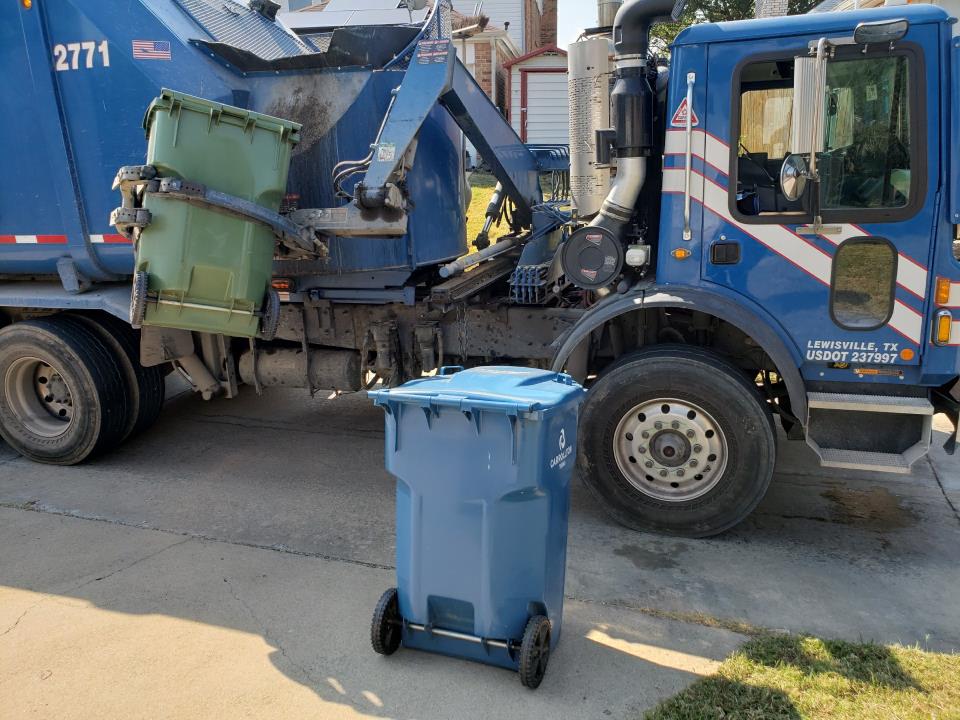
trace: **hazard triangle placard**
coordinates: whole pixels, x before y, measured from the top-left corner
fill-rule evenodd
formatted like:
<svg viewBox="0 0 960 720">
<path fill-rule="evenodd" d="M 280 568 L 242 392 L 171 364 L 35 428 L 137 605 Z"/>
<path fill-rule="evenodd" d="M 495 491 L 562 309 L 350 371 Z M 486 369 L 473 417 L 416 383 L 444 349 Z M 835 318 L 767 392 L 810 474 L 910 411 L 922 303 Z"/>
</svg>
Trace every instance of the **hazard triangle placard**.
<svg viewBox="0 0 960 720">
<path fill-rule="evenodd" d="M 687 122 L 688 104 L 686 98 L 684 98 L 678 107 L 671 120 L 671 126 L 674 127 L 685 128 Z M 692 114 L 691 123 L 692 126 L 699 126 L 699 120 L 695 110 Z"/>
</svg>

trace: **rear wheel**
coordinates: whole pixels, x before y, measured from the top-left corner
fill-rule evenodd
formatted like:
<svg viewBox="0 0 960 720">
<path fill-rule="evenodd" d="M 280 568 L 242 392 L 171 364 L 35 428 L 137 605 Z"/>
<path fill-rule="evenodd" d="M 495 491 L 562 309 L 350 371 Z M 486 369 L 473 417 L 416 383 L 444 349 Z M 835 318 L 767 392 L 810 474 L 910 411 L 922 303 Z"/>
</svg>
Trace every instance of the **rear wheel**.
<svg viewBox="0 0 960 720">
<path fill-rule="evenodd" d="M 661 346 L 637 353 L 603 375 L 592 387 L 582 414 L 578 463 L 581 477 L 615 519 L 634 529 L 699 538 L 720 533 L 743 520 L 762 499 L 772 478 L 777 446 L 769 406 L 742 371 L 725 358 L 702 349 L 679 346 Z"/>
<path fill-rule="evenodd" d="M 371 643 L 375 652 L 382 655 L 391 655 L 400 647 L 402 632 L 402 619 L 399 612 L 398 593 L 397 588 L 391 588 L 384 592 L 377 604 L 371 623 Z"/>
<path fill-rule="evenodd" d="M 130 410 L 128 422 L 124 437 L 134 436 L 146 430 L 156 422 L 162 409 L 165 391 L 165 376 L 163 366 L 145 367 L 139 361 L 140 338 L 138 332 L 127 323 L 111 315 L 103 313 L 96 316 L 77 315 L 68 317 L 84 324 L 96 333 L 101 340 L 112 349 L 121 366 L 126 384 Z"/>
<path fill-rule="evenodd" d="M 521 682 L 526 687 L 530 689 L 537 689 L 544 678 L 549 660 L 551 640 L 551 625 L 547 617 L 538 615 L 529 619 L 525 629 L 521 644 L 518 670 Z"/>
<path fill-rule="evenodd" d="M 79 463 L 93 454 L 113 447 L 121 441 L 128 426 L 129 416 L 128 400 L 119 361 L 109 347 L 93 332 L 78 322 L 62 317 L 24 321 L 0 329 L 0 434 L 14 450 L 35 461 L 51 464 L 68 465 Z"/>
</svg>

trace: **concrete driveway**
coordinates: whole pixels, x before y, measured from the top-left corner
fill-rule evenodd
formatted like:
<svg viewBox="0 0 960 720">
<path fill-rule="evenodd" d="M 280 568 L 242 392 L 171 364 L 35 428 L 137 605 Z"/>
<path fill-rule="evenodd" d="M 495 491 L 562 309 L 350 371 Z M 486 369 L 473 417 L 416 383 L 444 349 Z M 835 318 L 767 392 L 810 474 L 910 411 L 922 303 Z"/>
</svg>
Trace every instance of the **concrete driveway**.
<svg viewBox="0 0 960 720">
<path fill-rule="evenodd" d="M 778 474 L 769 495 L 749 522 L 718 539 L 691 541 L 633 533 L 612 524 L 579 484 L 574 489 L 563 640 L 539 692 L 528 692 L 506 671 L 404 650 L 389 659 L 373 655 L 368 640 L 370 613 L 381 591 L 393 583 L 393 481 L 382 468 L 382 415 L 361 396 L 311 400 L 303 393 L 275 391 L 259 400 L 251 391 L 238 400 L 205 403 L 188 394 L 173 397 L 156 429 L 106 458 L 79 468 L 39 467 L 0 449 L 0 693 L 4 718 L 170 717 L 632 718 L 713 668 L 741 642 L 748 627 L 787 629 L 828 636 L 960 651 L 960 515 L 960 476 L 955 462 L 938 451 L 908 478 L 820 470 L 803 444 L 782 441 Z"/>
</svg>

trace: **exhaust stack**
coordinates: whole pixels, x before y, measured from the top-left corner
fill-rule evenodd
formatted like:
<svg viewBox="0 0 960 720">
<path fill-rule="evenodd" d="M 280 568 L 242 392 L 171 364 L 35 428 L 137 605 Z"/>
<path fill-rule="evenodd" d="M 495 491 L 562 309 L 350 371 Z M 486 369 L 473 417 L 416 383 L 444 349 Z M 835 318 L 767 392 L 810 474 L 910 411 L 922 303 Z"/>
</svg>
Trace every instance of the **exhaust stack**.
<svg viewBox="0 0 960 720">
<path fill-rule="evenodd" d="M 598 289 L 610 286 L 621 274 L 625 258 L 624 247 L 628 228 L 647 175 L 647 158 L 652 155 L 654 147 L 653 129 L 655 89 L 652 85 L 648 54 L 651 26 L 661 22 L 676 21 L 683 12 L 686 0 L 628 0 L 618 11 L 614 22 L 613 37 L 615 50 L 616 80 L 611 97 L 611 130 L 598 132 L 598 155 L 611 146 L 617 157 L 617 176 L 596 218 L 587 226 L 574 233 L 565 244 L 562 261 L 565 273 L 574 284 L 585 289 Z M 645 258 L 649 253 L 645 250 L 632 256 Z"/>
<path fill-rule="evenodd" d="M 630 0 L 618 11 L 614 25 L 614 43 L 618 58 L 622 56 L 642 55 L 645 59 L 648 51 L 650 30 L 654 24 L 666 22 L 677 22 L 684 10 L 687 0 Z"/>
<path fill-rule="evenodd" d="M 617 14 L 623 3 L 622 0 L 598 0 L 598 27 L 603 28 L 609 28 L 613 26 Z"/>
</svg>

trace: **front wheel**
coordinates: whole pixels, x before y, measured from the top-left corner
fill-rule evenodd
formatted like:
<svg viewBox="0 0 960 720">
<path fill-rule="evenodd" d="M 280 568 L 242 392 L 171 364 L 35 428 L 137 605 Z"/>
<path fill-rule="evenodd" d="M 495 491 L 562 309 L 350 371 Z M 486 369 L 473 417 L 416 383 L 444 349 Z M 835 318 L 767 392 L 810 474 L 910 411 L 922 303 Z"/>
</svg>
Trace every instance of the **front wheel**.
<svg viewBox="0 0 960 720">
<path fill-rule="evenodd" d="M 680 346 L 662 346 L 639 352 L 602 376 L 591 389 L 582 414 L 578 463 L 581 478 L 615 520 L 634 529 L 691 537 L 706 537 L 725 531 L 745 519 L 761 500 L 771 482 L 776 456 L 776 443 L 769 406 L 742 371 L 725 358 L 705 350 Z"/>
</svg>

